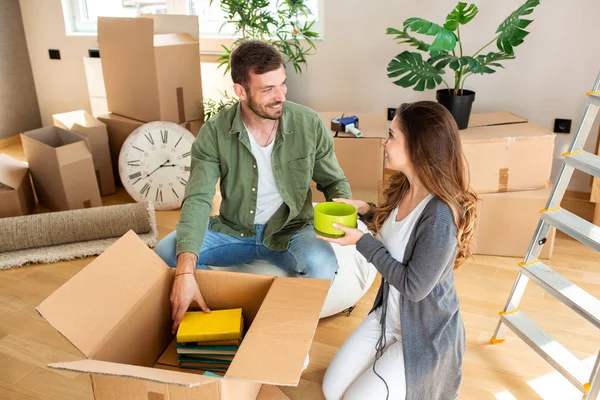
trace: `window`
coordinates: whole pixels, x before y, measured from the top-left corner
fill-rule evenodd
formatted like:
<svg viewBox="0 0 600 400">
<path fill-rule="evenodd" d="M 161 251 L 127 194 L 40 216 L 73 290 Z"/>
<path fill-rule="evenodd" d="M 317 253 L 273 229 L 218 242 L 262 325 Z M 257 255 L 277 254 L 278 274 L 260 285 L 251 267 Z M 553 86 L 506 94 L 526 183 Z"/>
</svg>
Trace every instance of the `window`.
<svg viewBox="0 0 600 400">
<path fill-rule="evenodd" d="M 234 32 L 230 25 L 224 25 L 225 19 L 218 0 L 213 0 L 212 6 L 209 0 L 62 0 L 69 33 L 83 33 L 93 34 L 97 33 L 97 20 L 99 16 L 128 17 L 136 17 L 142 14 L 179 14 L 198 15 L 200 20 L 200 33 L 203 38 L 233 37 Z M 312 12 L 310 19 L 316 19 L 313 29 L 322 35 L 322 7 L 318 7 L 325 0 L 306 0 Z M 277 1 L 272 1 L 273 10 L 277 8 Z M 223 29 L 219 31 L 222 25 Z"/>
</svg>

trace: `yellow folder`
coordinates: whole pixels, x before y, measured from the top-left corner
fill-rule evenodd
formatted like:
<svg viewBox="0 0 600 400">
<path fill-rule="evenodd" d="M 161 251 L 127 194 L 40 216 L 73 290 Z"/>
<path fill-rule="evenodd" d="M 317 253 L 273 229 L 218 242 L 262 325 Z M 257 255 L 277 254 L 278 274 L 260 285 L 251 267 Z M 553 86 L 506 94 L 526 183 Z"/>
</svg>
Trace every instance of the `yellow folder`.
<svg viewBox="0 0 600 400">
<path fill-rule="evenodd" d="M 191 311 L 186 312 L 177 332 L 177 343 L 192 342 L 219 341 L 224 340 L 237 340 L 242 338 L 243 326 L 242 308 L 237 309 L 219 310 L 214 310 L 209 314 L 199 311 Z"/>
</svg>

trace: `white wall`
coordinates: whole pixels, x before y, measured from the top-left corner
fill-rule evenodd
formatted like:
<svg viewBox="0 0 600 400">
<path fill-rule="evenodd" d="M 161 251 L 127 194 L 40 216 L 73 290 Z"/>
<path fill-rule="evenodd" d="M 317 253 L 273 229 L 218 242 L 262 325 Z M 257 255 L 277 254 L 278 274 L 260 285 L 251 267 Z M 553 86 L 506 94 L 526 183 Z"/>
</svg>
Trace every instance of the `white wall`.
<svg viewBox="0 0 600 400">
<path fill-rule="evenodd" d="M 418 16 L 440 23 L 455 4 L 446 0 L 422 0 L 418 1 L 378 0 L 369 2 L 362 0 L 324 0 L 325 40 L 319 42 L 317 55 L 310 56 L 308 69 L 301 75 L 289 74 L 289 98 L 320 111 L 384 112 L 387 107 L 395 107 L 403 102 L 436 98 L 433 91 L 417 92 L 394 85 L 386 74 L 387 62 L 407 47 L 396 44 L 385 32 L 387 27 L 400 28 L 407 17 Z M 572 133 L 577 129 L 585 101 L 585 92 L 589 91 L 600 69 L 600 56 L 598 40 L 595 36 L 596 19 L 600 12 L 600 2 L 596 0 L 579 0 L 575 2 L 560 0 L 543 0 L 531 16 L 535 21 L 527 28 L 531 33 L 516 51 L 517 59 L 504 62 L 505 69 L 494 74 L 469 78 L 466 87 L 477 92 L 473 112 L 510 111 L 552 131 L 554 118 L 569 118 L 573 120 Z M 43 122 L 49 125 L 52 113 L 90 107 L 82 58 L 86 56 L 88 48 L 97 47 L 96 37 L 66 36 L 60 0 L 20 0 L 26 34 Z M 481 8 L 479 15 L 461 30 L 465 53 L 472 53 L 493 38 L 497 27 L 523 0 L 475 1 Z M 204 97 L 215 97 L 219 90 L 230 90 L 230 80 L 215 69 L 216 64 L 202 64 Z M 570 189 L 589 191 L 589 176 L 575 173 Z M 571 135 L 557 135 L 555 156 L 558 160 L 570 141 Z M 48 60 L 47 48 L 60 48 L 63 59 L 59 61 Z M 588 150 L 593 152 L 597 135 L 597 128 L 588 141 Z M 555 161 L 555 173 L 560 163 Z"/>
</svg>

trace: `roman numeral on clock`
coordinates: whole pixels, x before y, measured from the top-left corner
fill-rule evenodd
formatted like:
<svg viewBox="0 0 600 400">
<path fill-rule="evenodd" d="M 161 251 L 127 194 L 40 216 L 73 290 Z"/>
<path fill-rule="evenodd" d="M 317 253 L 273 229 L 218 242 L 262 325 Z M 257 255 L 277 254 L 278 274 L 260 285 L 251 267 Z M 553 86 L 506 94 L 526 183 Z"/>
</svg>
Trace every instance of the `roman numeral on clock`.
<svg viewBox="0 0 600 400">
<path fill-rule="evenodd" d="M 181 136 L 174 146 L 174 148 L 176 148 L 178 144 L 179 144 L 182 139 L 182 138 Z"/>
<path fill-rule="evenodd" d="M 166 144 L 168 140 L 168 130 L 162 130 L 160 131 L 161 135 L 161 140 L 163 144 Z"/>
<path fill-rule="evenodd" d="M 179 196 L 176 191 L 172 188 L 172 191 L 176 198 L 179 199 Z"/>
<path fill-rule="evenodd" d="M 136 172 L 138 173 L 135 173 L 131 175 L 129 175 L 129 179 L 131 180 L 141 177 L 141 172 Z"/>
<path fill-rule="evenodd" d="M 147 133 L 144 135 L 147 140 L 153 145 L 155 144 L 152 136 L 151 133 Z"/>
<path fill-rule="evenodd" d="M 150 184 L 146 183 L 142 189 L 141 188 L 140 195 L 145 195 L 143 196 L 147 197 L 150 191 Z"/>
<path fill-rule="evenodd" d="M 180 183 L 184 186 L 186 186 L 188 181 L 186 179 L 182 178 L 180 178 Z"/>
<path fill-rule="evenodd" d="M 162 189 L 157 188 L 156 192 L 156 196 L 155 201 L 159 201 L 161 202 L 163 201 L 162 190 Z"/>
<path fill-rule="evenodd" d="M 129 160 L 127 163 L 127 165 L 132 166 L 139 166 L 141 165 L 140 160 Z"/>
<path fill-rule="evenodd" d="M 185 166 L 184 169 L 184 171 L 189 172 L 191 169 L 191 167 L 189 166 Z"/>
<path fill-rule="evenodd" d="M 191 155 L 191 151 L 189 151 L 187 152 L 182 155 L 182 159 L 183 158 L 187 157 Z"/>
</svg>

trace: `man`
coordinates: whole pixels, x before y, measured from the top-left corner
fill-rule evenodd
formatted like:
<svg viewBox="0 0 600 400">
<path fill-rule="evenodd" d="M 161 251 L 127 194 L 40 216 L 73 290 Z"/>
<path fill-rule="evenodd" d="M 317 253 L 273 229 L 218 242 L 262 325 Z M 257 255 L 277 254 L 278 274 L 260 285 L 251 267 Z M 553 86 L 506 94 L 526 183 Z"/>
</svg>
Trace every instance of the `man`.
<svg viewBox="0 0 600 400">
<path fill-rule="evenodd" d="M 309 185 L 312 178 L 328 200 L 338 197 L 351 198 L 350 187 L 335 157 L 331 132 L 315 112 L 303 106 L 286 101 L 286 77 L 281 54 L 271 45 L 258 41 L 246 41 L 239 45 L 230 56 L 231 73 L 235 92 L 240 102 L 221 111 L 204 125 L 192 147 L 191 171 L 177 229 L 156 245 L 156 252 L 169 265 L 176 268 L 171 298 L 175 331 L 192 301 L 196 301 L 204 312 L 210 312 L 199 290 L 194 274 L 195 268 L 210 269 L 207 265 L 232 266 L 262 259 L 299 276 L 334 280 L 338 267 L 337 260 L 330 244 L 317 238 L 312 224 L 313 210 Z M 221 200 L 220 215 L 208 219 L 217 181 L 220 177 Z"/>
</svg>

